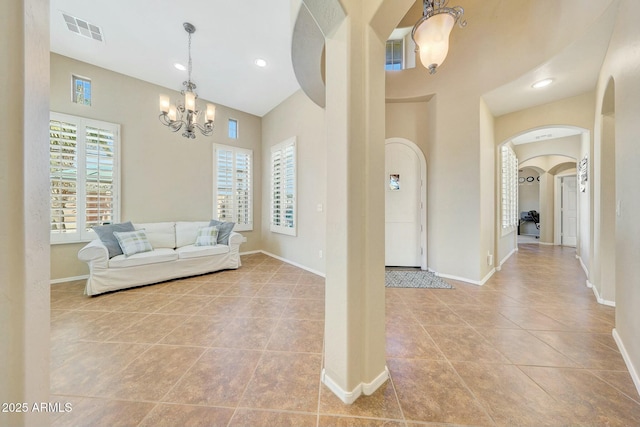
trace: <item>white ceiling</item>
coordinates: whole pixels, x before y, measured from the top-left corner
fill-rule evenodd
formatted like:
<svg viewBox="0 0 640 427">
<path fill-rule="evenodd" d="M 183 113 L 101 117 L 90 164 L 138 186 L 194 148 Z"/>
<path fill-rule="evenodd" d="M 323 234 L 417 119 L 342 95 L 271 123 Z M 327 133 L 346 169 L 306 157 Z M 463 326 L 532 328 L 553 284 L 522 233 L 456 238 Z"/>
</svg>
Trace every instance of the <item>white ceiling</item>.
<svg viewBox="0 0 640 427">
<path fill-rule="evenodd" d="M 178 1 L 130 0 L 51 0 L 51 51 L 175 90 L 180 90 L 188 73 L 174 69 L 174 62 L 187 63 L 187 35 L 182 26 L 182 22 L 191 22 L 197 29 L 192 39 L 193 74 L 192 79 L 197 85 L 197 93 L 201 98 L 260 116 L 267 113 L 299 88 L 291 63 L 291 36 L 295 11 L 301 0 L 192 0 L 187 4 Z M 496 116 L 580 94 L 594 89 L 609 40 L 615 16 L 612 9 L 580 40 L 528 73 L 484 95 L 487 105 Z M 100 27 L 104 36 L 104 44 L 68 31 L 61 11 Z M 543 89 L 532 89 L 531 83 L 547 77 L 554 77 L 553 84 Z M 257 57 L 269 62 L 266 68 L 258 68 L 254 62 Z"/>
<path fill-rule="evenodd" d="M 201 98 L 262 117 L 299 88 L 291 63 L 292 5 L 290 0 L 192 0 L 188 2 L 147 0 L 51 0 L 51 51 L 66 56 L 175 90 L 181 90 L 183 81 L 187 79 L 187 72 L 175 69 L 173 65 L 177 61 L 186 65 L 188 61 L 188 36 L 182 26 L 183 22 L 189 22 L 197 27 L 192 37 L 192 79 L 197 85 L 196 91 Z M 104 44 L 68 31 L 61 12 L 77 17 L 101 28 L 104 38 Z M 265 68 L 256 67 L 255 58 L 264 58 L 268 64 Z"/>
<path fill-rule="evenodd" d="M 582 38 L 567 47 L 544 63 L 518 78 L 484 95 L 483 98 L 494 115 L 498 116 L 585 93 L 595 89 L 601 67 L 605 57 L 615 22 L 616 8 L 610 7 L 605 14 L 592 25 Z M 538 89 L 533 88 L 531 84 L 547 78 L 554 78 L 551 85 Z"/>
</svg>

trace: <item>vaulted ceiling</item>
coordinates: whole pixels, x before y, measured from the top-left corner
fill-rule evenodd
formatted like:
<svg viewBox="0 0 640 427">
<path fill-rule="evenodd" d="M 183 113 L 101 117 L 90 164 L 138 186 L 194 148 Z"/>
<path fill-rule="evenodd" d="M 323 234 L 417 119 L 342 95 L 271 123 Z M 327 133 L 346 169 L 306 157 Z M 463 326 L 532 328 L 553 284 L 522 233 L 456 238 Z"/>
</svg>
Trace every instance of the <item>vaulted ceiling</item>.
<svg viewBox="0 0 640 427">
<path fill-rule="evenodd" d="M 192 39 L 193 79 L 201 98 L 260 116 L 264 115 L 299 88 L 292 66 L 291 56 L 293 27 L 302 0 L 244 0 L 240 1 L 206 0 L 193 0 L 188 3 L 145 0 L 124 1 L 51 0 L 51 51 L 66 56 L 179 91 L 188 72 L 175 69 L 173 63 L 187 64 L 187 35 L 182 26 L 183 22 L 193 23 L 197 29 Z M 495 116 L 585 92 L 594 89 L 616 14 L 610 12 L 590 26 L 589 30 L 545 62 L 484 95 L 485 101 Z M 70 31 L 63 17 L 63 12 L 101 28 L 103 42 L 88 38 Z M 494 13 L 478 14 L 467 13 L 469 26 L 491 29 Z M 540 7 L 552 6 L 556 0 L 516 0 L 523 3 L 523 15 L 513 19 L 523 19 L 533 6 Z M 531 91 L 531 83 L 541 76 L 554 76 L 553 90 Z M 481 3 L 495 11 L 507 4 L 499 0 Z M 554 28 L 526 28 L 522 25 L 522 31 L 550 31 Z M 254 62 L 259 58 L 266 60 L 268 65 L 261 69 Z M 421 0 L 417 0 L 415 9 L 419 17 Z M 403 25 L 411 25 L 411 11 Z M 581 14 L 577 13 L 569 19 L 581 19 Z M 456 49 L 455 36 L 450 51 Z"/>
</svg>

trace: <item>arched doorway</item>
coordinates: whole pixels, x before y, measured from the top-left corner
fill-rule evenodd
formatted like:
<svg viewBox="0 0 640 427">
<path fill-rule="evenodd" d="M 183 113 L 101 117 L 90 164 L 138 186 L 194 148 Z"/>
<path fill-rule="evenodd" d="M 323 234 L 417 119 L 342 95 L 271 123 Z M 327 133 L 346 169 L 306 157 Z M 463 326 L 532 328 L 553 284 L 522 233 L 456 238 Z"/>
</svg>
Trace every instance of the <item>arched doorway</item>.
<svg viewBox="0 0 640 427">
<path fill-rule="evenodd" d="M 609 305 L 615 305 L 616 291 L 616 245 L 617 221 L 619 208 L 616 193 L 616 165 L 615 142 L 615 84 L 612 78 L 608 83 L 604 94 L 600 119 L 600 146 L 595 146 L 595 169 L 594 220 L 594 274 L 590 277 L 599 302 Z"/>
<path fill-rule="evenodd" d="M 578 160 L 582 158 L 588 151 L 589 131 L 583 128 L 569 125 L 555 125 L 528 129 L 507 139 L 497 146 L 496 161 L 500 166 L 500 154 L 503 146 L 508 143 L 515 151 L 520 170 L 527 166 L 537 168 L 539 175 L 533 178 L 539 183 L 540 237 L 538 241 L 543 244 L 561 244 L 556 237 L 556 231 L 562 228 L 561 218 L 555 213 L 558 190 L 555 183 L 557 175 L 566 175 L 571 172 L 566 168 L 575 169 Z M 496 222 L 497 226 L 496 241 L 496 252 L 499 257 L 498 269 L 517 249 L 517 241 L 515 230 L 512 235 L 510 230 L 502 228 L 502 208 L 501 204 L 502 190 L 499 184 L 496 189 Z M 581 234 L 589 235 L 588 225 L 578 220 L 581 210 L 584 218 L 589 218 L 588 205 L 588 200 L 583 197 L 576 197 L 576 204 L 577 210 L 575 219 L 576 235 L 576 245 Z M 502 183 L 501 167 L 497 167 L 496 183 Z"/>
<path fill-rule="evenodd" d="M 385 193 L 385 265 L 390 266 L 419 267 L 425 271 L 427 267 L 426 222 L 426 160 L 422 152 L 417 145 L 408 139 L 400 138 L 388 138 L 385 142 L 385 178 L 387 182 Z"/>
</svg>

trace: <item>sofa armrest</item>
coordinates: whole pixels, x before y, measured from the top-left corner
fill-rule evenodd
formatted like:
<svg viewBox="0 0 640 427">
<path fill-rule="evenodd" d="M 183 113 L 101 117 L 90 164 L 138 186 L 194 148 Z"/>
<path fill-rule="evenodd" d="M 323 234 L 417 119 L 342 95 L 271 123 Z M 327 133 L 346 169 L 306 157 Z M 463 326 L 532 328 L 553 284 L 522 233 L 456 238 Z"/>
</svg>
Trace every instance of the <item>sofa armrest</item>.
<svg viewBox="0 0 640 427">
<path fill-rule="evenodd" d="M 238 246 L 245 241 L 245 239 L 243 235 L 239 233 L 235 232 L 232 231 L 229 237 L 229 246 L 234 245 L 238 245 Z"/>
<path fill-rule="evenodd" d="M 108 267 L 109 256 L 107 247 L 104 245 L 100 239 L 95 239 L 82 248 L 78 253 L 78 259 L 87 263 L 92 267 L 95 266 L 104 268 Z"/>
</svg>

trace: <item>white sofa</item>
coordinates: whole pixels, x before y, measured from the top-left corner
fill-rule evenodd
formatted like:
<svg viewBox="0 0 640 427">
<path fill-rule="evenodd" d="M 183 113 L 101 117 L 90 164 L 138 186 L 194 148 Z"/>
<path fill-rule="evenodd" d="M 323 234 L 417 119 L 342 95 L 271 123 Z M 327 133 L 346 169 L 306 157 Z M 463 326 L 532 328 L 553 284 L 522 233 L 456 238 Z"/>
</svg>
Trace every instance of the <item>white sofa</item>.
<svg viewBox="0 0 640 427">
<path fill-rule="evenodd" d="M 110 259 L 107 248 L 100 239 L 93 240 L 79 251 L 78 258 L 88 264 L 90 272 L 85 291 L 86 295 L 95 295 L 106 292 L 164 281 L 177 278 L 203 274 L 225 269 L 237 269 L 241 264 L 239 253 L 239 246 L 244 240 L 242 234 L 231 232 L 228 245 L 202 246 L 194 246 L 199 227 L 209 226 L 209 221 L 191 221 L 189 222 L 170 222 L 134 224 L 136 230 L 143 229 L 153 249 L 152 251 L 133 254 L 129 256 L 117 255 Z"/>
</svg>

